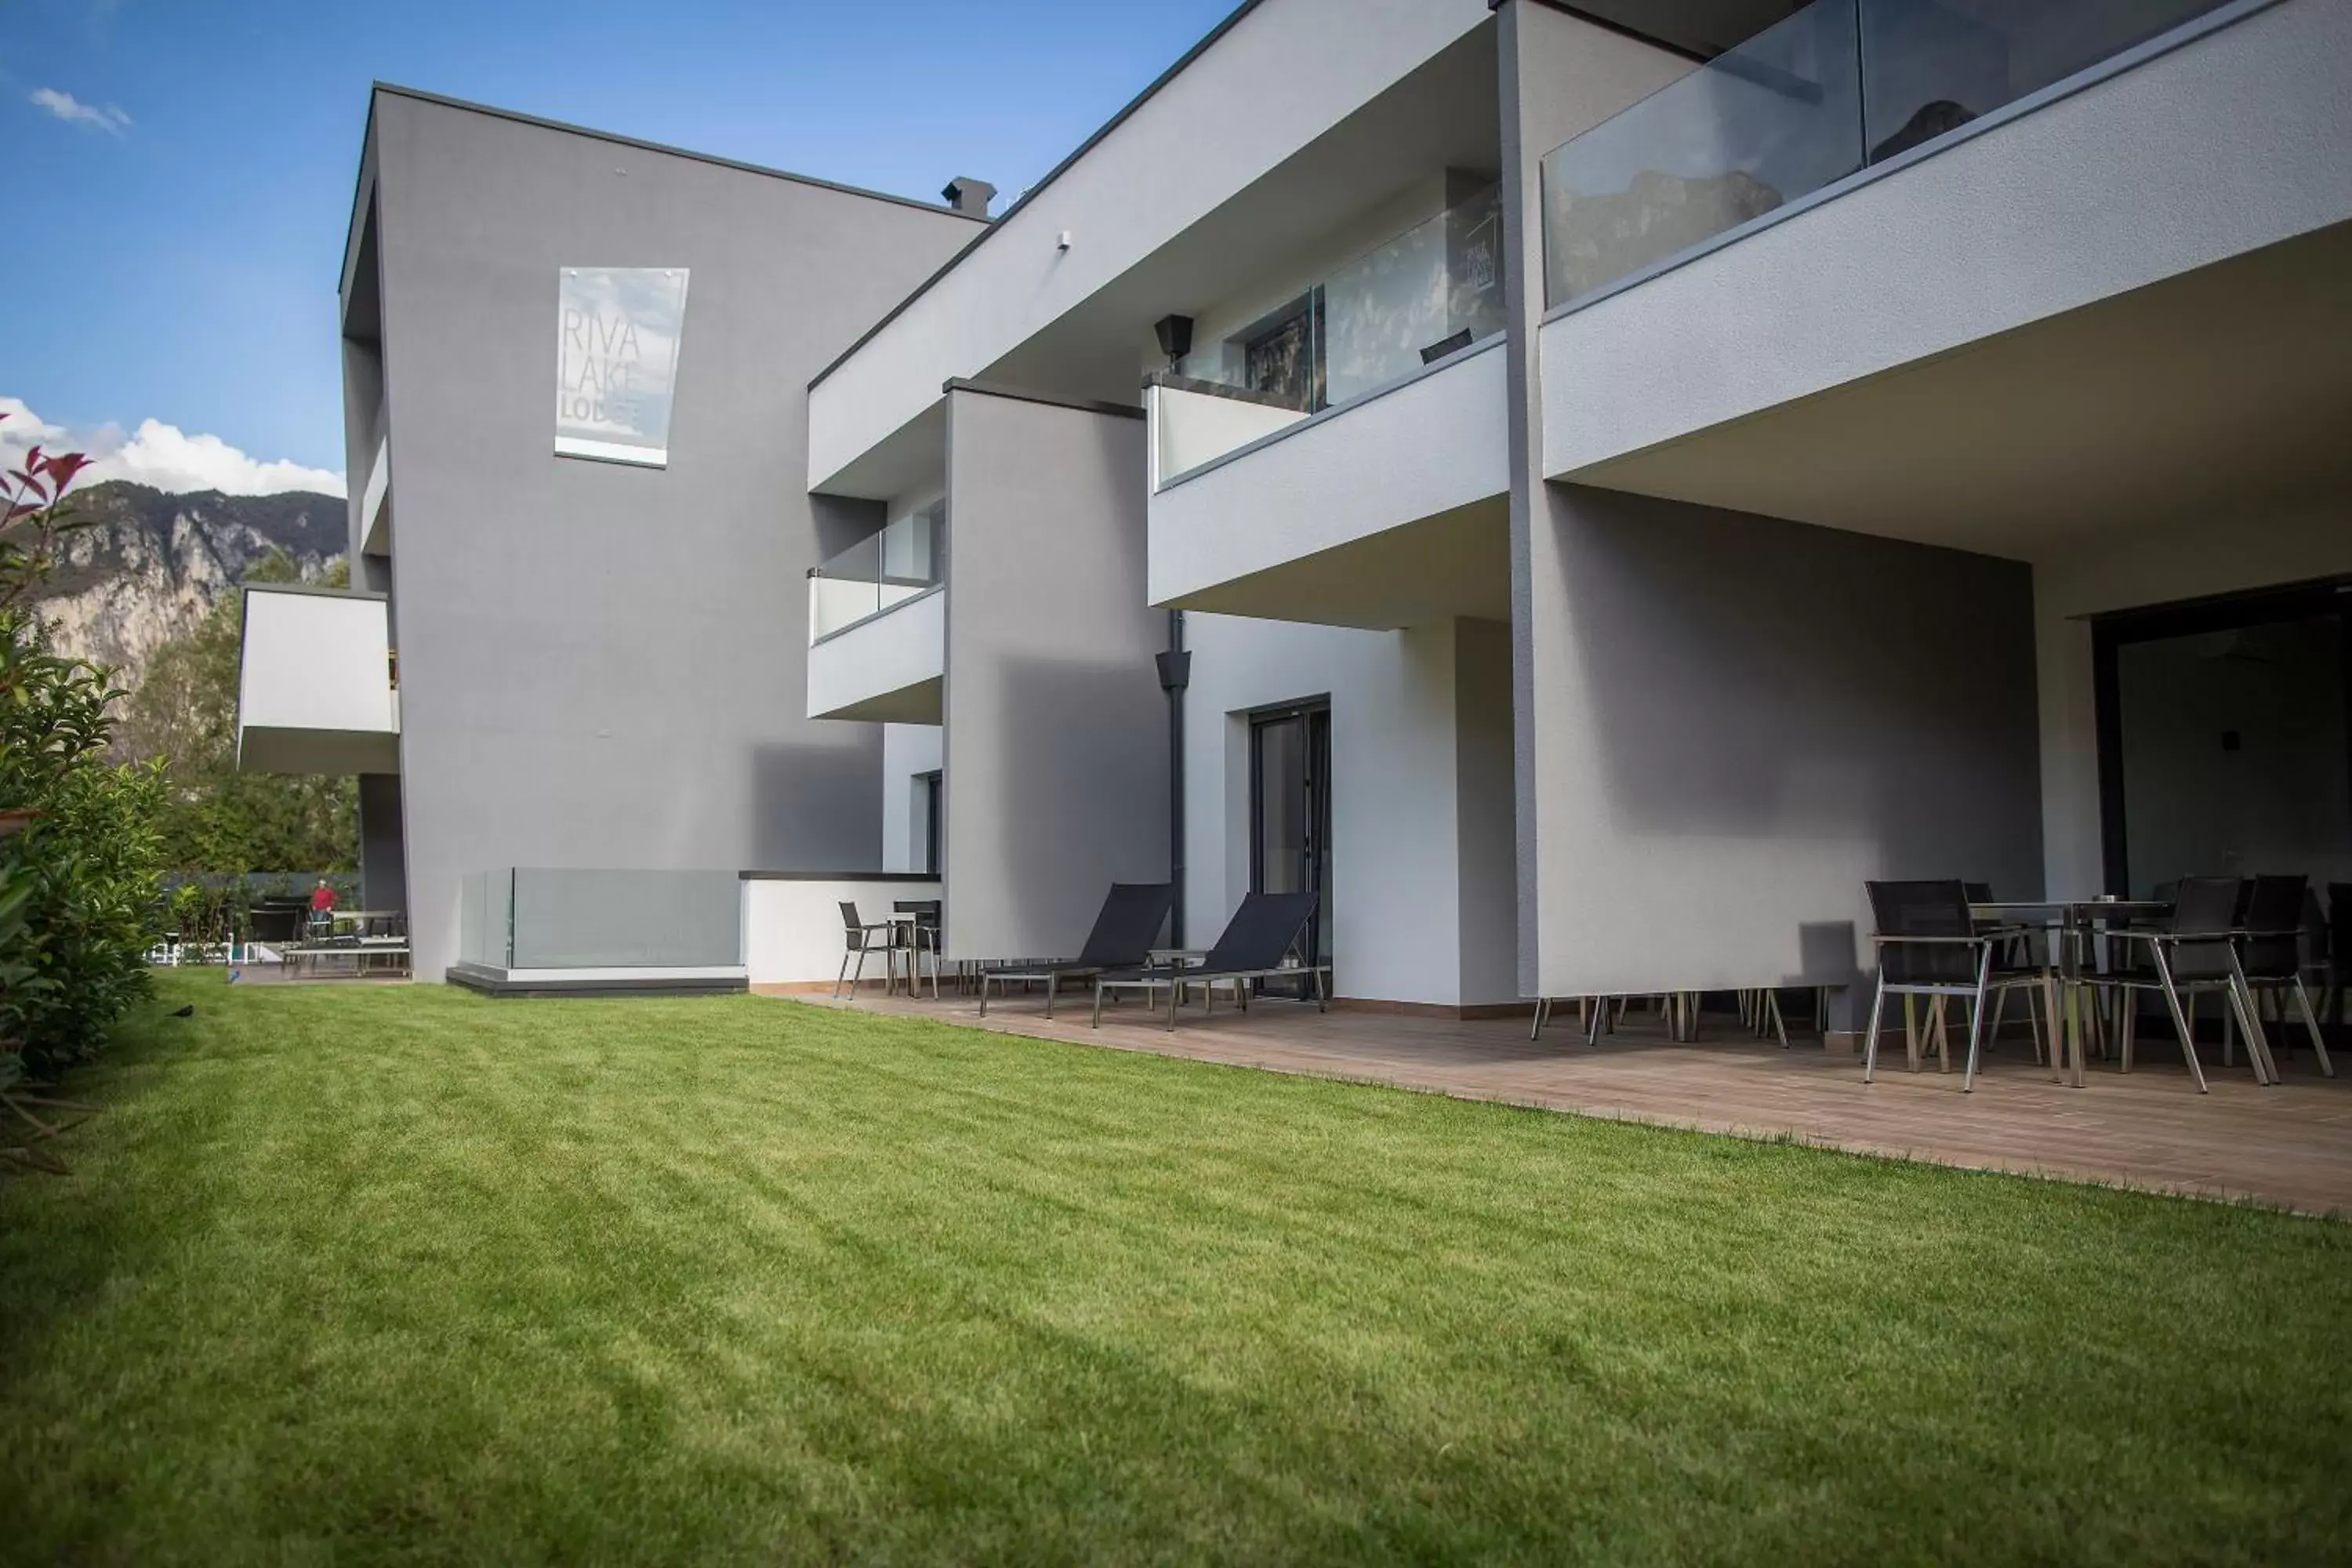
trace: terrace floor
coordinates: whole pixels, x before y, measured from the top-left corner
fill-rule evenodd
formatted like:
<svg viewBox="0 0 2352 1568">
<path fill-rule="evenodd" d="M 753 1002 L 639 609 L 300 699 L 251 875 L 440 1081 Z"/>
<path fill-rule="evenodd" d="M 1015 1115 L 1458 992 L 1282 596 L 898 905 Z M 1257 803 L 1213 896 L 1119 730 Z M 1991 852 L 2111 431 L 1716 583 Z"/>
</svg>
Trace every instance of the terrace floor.
<svg viewBox="0 0 2352 1568">
<path fill-rule="evenodd" d="M 1087 996 L 1067 990 L 1047 1020 L 1041 995 L 992 1000 L 984 1020 L 974 998 L 886 996 L 872 984 L 854 1000 L 780 988 L 798 1000 L 1084 1044 L 1752 1137 L 1782 1138 L 1853 1152 L 2277 1205 L 2304 1212 L 2352 1215 L 2352 1061 L 2338 1061 L 2339 1078 L 2324 1079 L 2298 1031 L 2280 1058 L 2284 1084 L 2258 1089 L 2245 1063 L 2221 1068 L 2218 1049 L 2200 1046 L 2211 1092 L 2197 1095 L 2177 1057 L 2144 1040 L 2132 1075 L 2094 1058 L 2085 1089 L 2066 1089 L 2033 1061 L 2022 1036 L 2008 1041 L 1964 1096 L 1956 1049 L 1951 1073 L 1906 1071 L 1899 1031 L 1883 1041 L 1878 1082 L 1864 1085 L 1859 1057 L 1824 1051 L 1818 1036 L 1792 1032 L 1792 1049 L 1754 1041 L 1732 1016 L 1709 1014 L 1696 1043 L 1675 1043 L 1639 1013 L 1595 1049 L 1585 1047 L 1570 1008 L 1531 1042 L 1527 1019 L 1455 1020 L 1337 1005 L 1327 1015 L 1291 1002 L 1260 1002 L 1245 1015 L 1221 1007 L 1205 1022 L 1196 1002 L 1171 1034 L 1132 1000 L 1090 1028 Z"/>
</svg>

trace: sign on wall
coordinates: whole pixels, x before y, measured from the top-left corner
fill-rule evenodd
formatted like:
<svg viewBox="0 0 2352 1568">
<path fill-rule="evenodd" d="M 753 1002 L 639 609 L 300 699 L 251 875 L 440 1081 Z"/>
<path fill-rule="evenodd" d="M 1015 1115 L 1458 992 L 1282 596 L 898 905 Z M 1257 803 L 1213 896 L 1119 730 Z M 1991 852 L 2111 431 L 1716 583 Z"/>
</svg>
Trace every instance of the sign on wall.
<svg viewBox="0 0 2352 1568">
<path fill-rule="evenodd" d="M 560 268 L 558 387 L 555 446 L 558 454 L 666 467 L 670 417 L 688 280 L 688 268 Z"/>
</svg>

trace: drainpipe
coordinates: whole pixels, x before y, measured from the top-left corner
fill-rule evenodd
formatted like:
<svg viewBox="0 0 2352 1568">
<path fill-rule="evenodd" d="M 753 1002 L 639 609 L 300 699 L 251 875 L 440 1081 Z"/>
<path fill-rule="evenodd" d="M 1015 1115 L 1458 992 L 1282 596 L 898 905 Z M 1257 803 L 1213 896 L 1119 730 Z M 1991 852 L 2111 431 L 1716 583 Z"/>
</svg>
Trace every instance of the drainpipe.
<svg viewBox="0 0 2352 1568">
<path fill-rule="evenodd" d="M 1185 915 L 1184 700 L 1189 680 L 1190 653 L 1184 649 L 1183 612 L 1171 609 L 1168 614 L 1168 648 L 1156 656 L 1160 683 L 1169 699 L 1171 816 L 1170 821 L 1170 861 L 1173 897 L 1171 917 L 1171 946 L 1184 946 Z"/>
</svg>

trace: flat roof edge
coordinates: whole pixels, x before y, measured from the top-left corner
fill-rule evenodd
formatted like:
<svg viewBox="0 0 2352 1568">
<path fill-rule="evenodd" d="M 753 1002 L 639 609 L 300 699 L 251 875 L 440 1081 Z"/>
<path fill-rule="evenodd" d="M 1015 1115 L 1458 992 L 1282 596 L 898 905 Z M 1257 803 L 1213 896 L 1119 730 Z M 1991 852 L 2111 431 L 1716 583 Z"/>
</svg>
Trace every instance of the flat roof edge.
<svg viewBox="0 0 2352 1568">
<path fill-rule="evenodd" d="M 794 183 L 822 190 L 887 203 L 926 213 L 988 226 L 989 220 L 945 205 L 719 155 L 456 98 L 377 79 L 371 87 L 371 106 L 374 95 L 386 94 L 525 125 Z"/>
<path fill-rule="evenodd" d="M 994 221 L 965 245 L 825 366 L 808 383 L 811 390 L 823 382 L 951 271 L 991 236 L 1020 212 L 1226 35 L 1264 0 L 1244 0 L 1236 8 L 1037 182 L 1029 187 Z"/>
</svg>

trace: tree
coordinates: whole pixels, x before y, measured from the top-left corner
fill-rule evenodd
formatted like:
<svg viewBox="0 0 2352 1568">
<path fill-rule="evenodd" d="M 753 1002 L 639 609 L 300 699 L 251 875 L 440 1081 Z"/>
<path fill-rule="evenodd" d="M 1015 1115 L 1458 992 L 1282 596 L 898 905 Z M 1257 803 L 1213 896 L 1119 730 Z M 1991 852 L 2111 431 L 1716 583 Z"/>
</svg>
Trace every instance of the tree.
<svg viewBox="0 0 2352 1568">
<path fill-rule="evenodd" d="M 213 605 L 198 626 L 158 649 L 129 705 L 117 747 L 119 754 L 159 761 L 166 781 L 167 803 L 162 825 L 163 864 L 174 870 L 231 874 L 351 869 L 356 862 L 358 830 L 356 781 L 347 777 L 320 777 L 238 773 L 236 766 L 236 720 L 243 597 L 233 592 Z M 274 551 L 246 574 L 246 584 L 298 582 L 300 574 L 282 551 Z M 324 585 L 346 586 L 348 567 L 339 562 Z"/>
<path fill-rule="evenodd" d="M 20 468 L 0 479 L 0 1045 L 19 1057 L 26 1070 L 47 1074 L 99 1050 L 111 1024 L 146 982 L 144 958 L 158 892 L 155 820 L 163 801 L 162 771 L 152 763 L 109 764 L 106 758 L 120 692 L 105 668 L 54 653 L 45 626 L 27 606 L 30 593 L 55 569 L 59 541 L 78 525 L 63 498 L 86 460 L 75 454 L 50 456 L 35 447 Z"/>
</svg>

